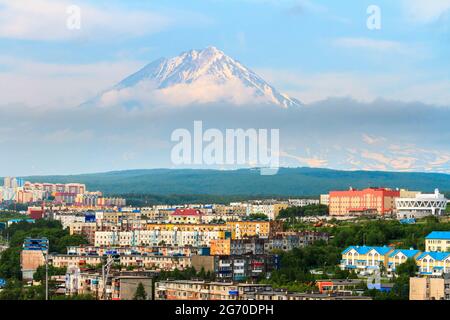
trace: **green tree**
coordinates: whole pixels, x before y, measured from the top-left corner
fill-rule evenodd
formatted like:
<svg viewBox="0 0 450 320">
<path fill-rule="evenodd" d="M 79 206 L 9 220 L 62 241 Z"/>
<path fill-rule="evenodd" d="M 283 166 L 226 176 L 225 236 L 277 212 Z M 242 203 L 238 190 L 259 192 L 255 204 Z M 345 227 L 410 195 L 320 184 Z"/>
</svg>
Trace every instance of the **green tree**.
<svg viewBox="0 0 450 320">
<path fill-rule="evenodd" d="M 415 276 L 418 271 L 418 267 L 415 260 L 411 258 L 409 258 L 403 263 L 396 267 L 396 273 L 399 277 L 402 276 L 411 277 Z"/>
<path fill-rule="evenodd" d="M 21 279 L 20 256 L 21 248 L 17 247 L 11 247 L 2 252 L 0 258 L 0 278 L 11 279 Z"/>
<path fill-rule="evenodd" d="M 66 273 L 66 268 L 62 267 L 62 268 L 55 267 L 49 264 L 48 269 L 48 276 L 49 278 L 53 276 L 60 275 L 65 275 Z M 45 265 L 42 265 L 37 268 L 35 274 L 34 272 L 33 278 L 35 281 L 39 281 L 41 282 L 45 281 L 45 276 L 46 270 Z"/>
<path fill-rule="evenodd" d="M 137 287 L 133 300 L 147 300 L 147 294 L 145 290 L 144 285 L 140 282 L 138 286 Z"/>
</svg>

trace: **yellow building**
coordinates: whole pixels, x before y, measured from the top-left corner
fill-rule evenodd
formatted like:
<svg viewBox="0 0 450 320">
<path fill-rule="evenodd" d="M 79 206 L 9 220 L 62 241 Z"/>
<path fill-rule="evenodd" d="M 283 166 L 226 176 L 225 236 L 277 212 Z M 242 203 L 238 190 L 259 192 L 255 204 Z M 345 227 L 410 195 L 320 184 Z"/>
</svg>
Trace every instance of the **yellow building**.
<svg viewBox="0 0 450 320">
<path fill-rule="evenodd" d="M 151 223 L 146 225 L 147 230 L 171 231 L 201 231 L 205 232 L 212 231 L 229 231 L 229 227 L 225 224 L 177 224 L 169 223 L 163 224 Z"/>
<path fill-rule="evenodd" d="M 417 197 L 415 196 L 422 193 L 418 191 L 412 191 L 404 189 L 400 189 L 400 198 L 413 198 Z"/>
<path fill-rule="evenodd" d="M 274 218 L 275 220 L 278 216 L 281 210 L 286 209 L 289 207 L 289 204 L 279 203 L 273 205 Z"/>
<path fill-rule="evenodd" d="M 225 239 L 211 240 L 210 247 L 210 254 L 213 255 L 230 255 L 231 249 L 231 239 L 227 238 L 229 239 Z"/>
<path fill-rule="evenodd" d="M 418 250 L 414 250 L 412 249 L 408 250 L 396 249 L 389 254 L 387 268 L 388 272 L 395 272 L 396 268 L 401 264 L 406 262 L 409 259 L 414 259 L 416 260 L 421 254 L 422 253 Z"/>
<path fill-rule="evenodd" d="M 271 225 L 269 221 L 228 221 L 226 224 L 229 228 L 232 234 L 232 239 L 242 239 L 242 238 L 258 236 L 264 238 L 269 237 L 271 229 L 270 225 Z"/>
<path fill-rule="evenodd" d="M 172 213 L 169 214 L 168 221 L 169 223 L 190 224 L 198 224 L 202 222 L 202 218 L 203 214 L 200 210 L 188 208 L 189 209 L 177 209 Z"/>
<path fill-rule="evenodd" d="M 388 247 L 356 246 L 351 246 L 342 251 L 342 258 L 340 267 L 344 270 L 353 270 L 359 272 L 366 272 L 373 273 L 374 270 L 379 270 L 382 266 L 386 267 L 388 264 L 389 254 L 393 252 L 393 248 Z"/>
<path fill-rule="evenodd" d="M 419 268 L 419 274 L 424 275 L 441 276 L 445 273 L 450 273 L 450 252 L 424 252 L 418 256 L 416 261 Z"/>
<path fill-rule="evenodd" d="M 450 252 L 450 232 L 448 231 L 432 231 L 425 239 L 425 245 L 426 251 L 435 252 L 433 251 L 440 252 Z"/>
</svg>

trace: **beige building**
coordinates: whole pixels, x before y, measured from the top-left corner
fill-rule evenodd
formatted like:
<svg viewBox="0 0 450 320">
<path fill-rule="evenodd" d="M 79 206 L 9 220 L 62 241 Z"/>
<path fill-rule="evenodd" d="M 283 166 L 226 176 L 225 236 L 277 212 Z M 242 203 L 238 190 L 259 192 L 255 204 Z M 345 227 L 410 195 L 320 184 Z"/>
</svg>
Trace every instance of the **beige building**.
<svg viewBox="0 0 450 320">
<path fill-rule="evenodd" d="M 412 191 L 404 189 L 400 189 L 400 198 L 415 198 L 417 194 L 418 195 L 422 193 L 419 191 Z"/>
<path fill-rule="evenodd" d="M 118 276 L 113 279 L 114 288 L 120 288 L 113 293 L 113 300 L 133 300 L 137 289 L 140 283 L 143 285 L 146 295 L 146 300 L 153 300 L 152 293 L 153 293 L 152 286 L 153 279 L 148 277 L 128 276 Z"/>
<path fill-rule="evenodd" d="M 155 283 L 155 300 L 245 300 L 254 299 L 256 291 L 266 291 L 272 289 L 270 285 L 258 284 L 250 284 L 227 282 L 212 282 L 189 280 L 168 280 Z"/>
<path fill-rule="evenodd" d="M 328 206 L 329 204 L 329 194 L 324 194 L 320 195 L 320 204 L 322 205 L 324 205 Z"/>
<path fill-rule="evenodd" d="M 409 300 L 450 300 L 450 279 L 437 278 L 423 277 L 425 278 L 412 277 L 410 280 L 410 289 Z"/>
<path fill-rule="evenodd" d="M 49 257 L 50 263 L 55 267 L 59 268 L 78 267 L 89 265 L 96 266 L 102 264 L 102 259 L 100 256 L 76 255 L 54 255 Z"/>
<path fill-rule="evenodd" d="M 32 280 L 35 272 L 39 266 L 45 265 L 45 256 L 43 251 L 37 250 L 22 250 L 21 252 L 20 259 L 22 272 L 22 276 L 24 280 Z"/>
</svg>

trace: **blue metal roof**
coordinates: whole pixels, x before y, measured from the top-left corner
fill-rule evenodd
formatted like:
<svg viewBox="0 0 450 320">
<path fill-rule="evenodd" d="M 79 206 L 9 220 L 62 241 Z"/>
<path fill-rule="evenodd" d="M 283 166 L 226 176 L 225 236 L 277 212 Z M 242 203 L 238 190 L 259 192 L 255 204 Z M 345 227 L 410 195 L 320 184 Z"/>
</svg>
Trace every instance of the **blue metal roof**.
<svg viewBox="0 0 450 320">
<path fill-rule="evenodd" d="M 417 260 L 421 260 L 427 256 L 429 256 L 435 260 L 440 261 L 444 260 L 448 257 L 450 256 L 450 252 L 423 252 L 417 259 Z"/>
<path fill-rule="evenodd" d="M 443 239 L 450 240 L 450 231 L 434 231 L 427 235 L 425 239 Z"/>
<path fill-rule="evenodd" d="M 391 249 L 390 247 L 384 246 L 350 246 L 343 251 L 342 254 L 346 254 L 349 251 L 353 249 L 359 254 L 363 255 L 366 254 L 372 250 L 373 250 L 377 251 L 380 255 L 384 255 L 390 251 Z"/>
<path fill-rule="evenodd" d="M 390 255 L 389 253 L 389 257 L 393 257 L 399 253 L 400 253 L 404 254 L 407 258 L 411 258 L 418 254 L 421 251 L 417 250 L 411 250 L 395 249 Z"/>
</svg>

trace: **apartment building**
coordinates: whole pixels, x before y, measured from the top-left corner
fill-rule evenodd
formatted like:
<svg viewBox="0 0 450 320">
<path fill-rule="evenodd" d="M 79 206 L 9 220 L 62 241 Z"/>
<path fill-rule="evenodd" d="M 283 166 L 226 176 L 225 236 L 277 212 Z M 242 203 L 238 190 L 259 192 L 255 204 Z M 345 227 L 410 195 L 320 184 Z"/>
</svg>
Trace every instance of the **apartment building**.
<svg viewBox="0 0 450 320">
<path fill-rule="evenodd" d="M 247 206 L 242 204 L 231 204 L 229 205 L 214 205 L 213 208 L 213 213 L 214 215 L 223 216 L 229 216 L 229 215 L 241 217 L 245 217 L 247 214 Z"/>
<path fill-rule="evenodd" d="M 68 224 L 70 235 L 79 235 L 83 236 L 87 239 L 89 243 L 94 243 L 95 241 L 97 229 L 97 223 L 95 222 L 73 222 Z"/>
<path fill-rule="evenodd" d="M 157 270 L 172 271 L 176 269 L 183 270 L 191 266 L 191 256 L 185 256 L 176 255 L 172 256 L 164 256 L 156 254 L 147 254 L 139 255 L 133 254 L 131 255 L 123 254 L 115 256 L 115 262 L 124 267 L 134 267 L 143 268 L 151 270 Z M 98 255 L 52 255 L 49 259 L 49 261 L 53 266 L 58 267 L 70 268 L 71 267 L 82 267 L 87 265 L 96 266 L 104 262 L 103 257 Z"/>
<path fill-rule="evenodd" d="M 212 240 L 210 245 L 211 247 L 211 255 L 235 255 L 252 254 L 259 255 L 265 253 L 265 245 L 266 239 L 255 238 L 239 239 L 229 239 L 231 238 L 224 239 Z"/>
<path fill-rule="evenodd" d="M 395 198 L 400 197 L 400 191 L 382 188 L 369 188 L 362 190 L 351 189 L 347 191 L 331 191 L 329 194 L 329 214 L 332 216 L 359 215 L 379 215 L 383 216 L 387 214 L 393 214 L 395 207 Z"/>
<path fill-rule="evenodd" d="M 301 232 L 279 232 L 274 235 L 268 239 L 265 243 L 265 252 L 267 253 L 271 251 L 276 250 L 289 251 L 295 248 L 299 248 L 307 246 L 312 244 L 317 241 L 323 241 L 327 242 L 329 239 L 329 234 L 321 232 L 311 231 L 303 231 Z"/>
<path fill-rule="evenodd" d="M 99 265 L 103 262 L 101 256 L 85 255 L 77 255 L 61 254 L 59 255 L 51 255 L 49 258 L 49 263 L 55 267 L 60 268 L 76 267 L 80 267 L 88 265 L 95 266 Z"/>
<path fill-rule="evenodd" d="M 85 217 L 84 215 L 72 214 L 53 214 L 53 219 L 61 222 L 63 229 L 69 228 L 71 224 L 76 223 L 84 223 L 85 221 Z M 75 229 L 81 229 L 80 225 Z"/>
<path fill-rule="evenodd" d="M 176 245 L 181 246 L 193 246 L 197 247 L 202 246 L 209 246 L 211 241 L 225 238 L 225 232 L 218 230 L 202 230 L 197 227 L 190 229 L 191 231 L 181 228 L 181 230 L 175 226 L 175 227 L 167 229 L 163 224 L 161 229 L 125 231 L 96 231 L 94 243 L 96 247 L 109 246 L 121 246 L 125 247 L 132 246 L 153 246 L 168 245 L 172 246 Z"/>
<path fill-rule="evenodd" d="M 163 256 L 155 254 L 147 254 L 145 255 L 121 255 L 119 259 L 120 265 L 127 267 L 142 267 L 146 269 L 153 270 L 157 270 L 172 271 L 177 269 L 182 270 L 191 267 L 191 263 L 192 261 L 191 256 L 181 256 L 177 255 L 171 256 Z"/>
<path fill-rule="evenodd" d="M 67 270 L 65 280 L 64 289 L 65 295 L 75 295 L 90 294 L 98 299 L 105 300 L 132 300 L 139 283 L 143 284 L 147 296 L 147 300 L 153 300 L 152 282 L 153 283 L 154 274 L 150 272 L 129 271 L 123 272 L 114 272 L 108 279 L 106 283 L 103 282 L 103 278 L 101 273 L 93 271 L 85 272 L 81 272 L 79 268 L 72 267 Z"/>
<path fill-rule="evenodd" d="M 329 194 L 322 194 L 321 193 L 319 202 L 322 206 L 323 205 L 329 206 L 329 196 L 330 198 Z"/>
<path fill-rule="evenodd" d="M 348 295 L 336 294 L 314 293 L 292 293 L 285 290 L 274 290 L 271 285 L 227 282 L 210 282 L 195 280 L 169 280 L 165 281 L 160 281 L 155 283 L 155 300 L 263 300 L 355 300 L 371 300 L 370 297 Z"/>
<path fill-rule="evenodd" d="M 450 300 L 450 279 L 443 278 L 421 277 L 410 277 L 410 283 L 409 300 Z"/>
<path fill-rule="evenodd" d="M 267 238 L 277 232 L 283 231 L 282 228 L 282 222 L 280 221 L 249 220 L 245 220 L 241 221 L 231 221 L 225 222 L 232 234 L 232 239 L 240 239 L 244 238 L 253 237 Z"/>
<path fill-rule="evenodd" d="M 268 203 L 263 202 L 259 203 L 251 204 L 249 206 L 248 214 L 263 214 L 267 216 L 270 220 L 275 220 L 279 214 L 281 210 L 288 208 L 291 205 L 287 203 Z"/>
<path fill-rule="evenodd" d="M 230 283 L 210 282 L 190 280 L 179 280 L 177 281 L 160 281 L 155 284 L 155 300 L 237 300 L 238 294 L 237 286 L 231 282 Z"/>
<path fill-rule="evenodd" d="M 261 284 L 251 284 L 228 282 L 209 282 L 201 280 L 169 280 L 165 281 L 160 281 L 155 283 L 155 300 L 247 300 L 254 299 L 256 293 L 260 291 L 267 291 L 272 289 L 272 286 Z"/>
</svg>

